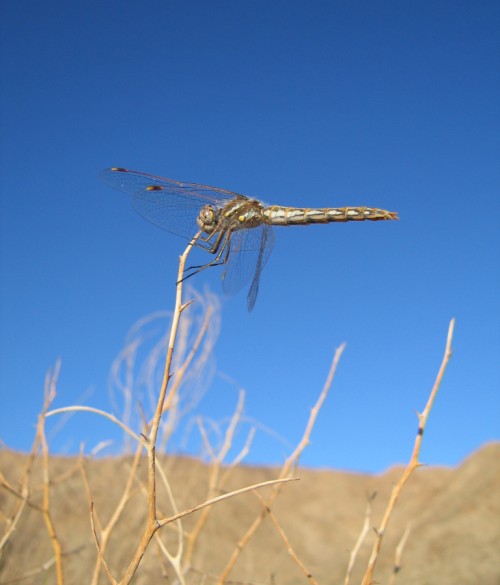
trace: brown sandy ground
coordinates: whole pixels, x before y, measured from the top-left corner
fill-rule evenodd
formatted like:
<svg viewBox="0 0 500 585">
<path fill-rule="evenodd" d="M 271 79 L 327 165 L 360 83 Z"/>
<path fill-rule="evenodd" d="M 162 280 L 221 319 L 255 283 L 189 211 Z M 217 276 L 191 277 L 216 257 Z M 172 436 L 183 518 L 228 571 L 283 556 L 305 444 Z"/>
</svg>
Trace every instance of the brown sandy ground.
<svg viewBox="0 0 500 585">
<path fill-rule="evenodd" d="M 402 495 L 388 529 L 375 575 L 377 583 L 388 583 L 394 564 L 394 551 L 406 527 L 410 524 L 411 530 L 403 555 L 397 583 L 408 585 L 500 585 L 500 442 L 485 445 L 456 468 L 424 467 L 417 470 Z M 367 475 L 327 470 L 299 470 L 300 481 L 286 484 L 272 509 L 297 553 L 319 584 L 331 585 L 343 583 L 350 552 L 360 532 L 369 494 L 376 491 L 371 522 L 374 527 L 378 524 L 392 486 L 403 470 L 399 466 L 379 475 Z M 88 584 L 96 556 L 89 519 L 89 505 L 75 458 L 53 457 L 51 461 L 51 508 L 58 537 L 63 547 L 65 584 Z M 215 583 L 240 538 L 262 508 L 258 499 L 252 492 L 220 503 L 214 507 L 200 538 L 185 583 Z M 243 551 L 230 577 L 232 583 L 291 585 L 309 582 L 292 561 L 272 522 L 267 517 L 253 539 Z M 54 556 L 40 511 L 27 506 L 0 559 L 0 583 L 7 583 L 40 567 Z M 132 498 L 117 526 L 106 554 L 111 570 L 119 577 L 140 537 L 144 522 L 146 498 L 138 482 Z M 85 460 L 96 510 L 103 521 L 107 520 L 121 493 L 130 459 L 123 457 L 114 459 Z M 179 509 L 205 501 L 209 468 L 196 459 L 166 457 L 161 459 L 170 479 Z M 173 583 L 164 576 L 166 563 L 160 560 L 156 543 L 152 543 L 133 581 L 138 584 Z M 227 490 L 278 477 L 278 470 L 242 466 L 233 471 Z M 0 454 L 0 471 L 13 485 L 20 476 L 27 456 L 3 450 Z M 370 531 L 357 559 L 350 583 L 360 583 L 374 537 Z M 4 489 L 0 489 L 3 529 L 16 500 Z M 41 502 L 41 467 L 37 461 L 32 479 L 32 501 Z M 56 583 L 53 568 L 15 583 Z M 165 527 L 161 538 L 171 543 L 176 542 L 173 528 Z M 159 491 L 159 509 L 166 514 L 171 513 L 164 494 Z M 197 513 L 183 521 L 184 531 L 190 531 Z M 144 463 L 138 475 L 145 480 Z M 108 583 L 103 573 L 99 583 Z"/>
</svg>

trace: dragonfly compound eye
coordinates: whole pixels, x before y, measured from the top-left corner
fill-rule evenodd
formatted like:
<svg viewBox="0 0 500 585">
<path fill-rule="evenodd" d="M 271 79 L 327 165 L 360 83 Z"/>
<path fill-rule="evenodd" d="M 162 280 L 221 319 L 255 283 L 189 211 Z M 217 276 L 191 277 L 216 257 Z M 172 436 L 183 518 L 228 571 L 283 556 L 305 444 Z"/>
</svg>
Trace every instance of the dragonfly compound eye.
<svg viewBox="0 0 500 585">
<path fill-rule="evenodd" d="M 197 219 L 198 226 L 206 233 L 212 233 L 217 225 L 216 216 L 213 206 L 207 205 L 201 209 Z"/>
</svg>

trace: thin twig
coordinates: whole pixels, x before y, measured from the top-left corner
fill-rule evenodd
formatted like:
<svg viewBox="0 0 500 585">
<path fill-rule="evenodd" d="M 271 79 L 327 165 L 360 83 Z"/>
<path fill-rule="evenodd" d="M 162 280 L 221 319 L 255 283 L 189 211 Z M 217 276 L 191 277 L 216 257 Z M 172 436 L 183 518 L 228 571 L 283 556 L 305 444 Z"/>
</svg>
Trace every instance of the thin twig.
<svg viewBox="0 0 500 585">
<path fill-rule="evenodd" d="M 175 380 L 172 386 L 171 393 L 175 395 L 181 382 L 193 359 L 196 354 L 209 326 L 212 313 L 212 308 L 209 306 L 205 314 L 203 322 L 196 339 L 192 345 L 190 350 L 184 361 L 176 372 L 175 376 Z M 164 406 L 163 412 L 167 411 L 170 404 L 166 403 Z"/>
<path fill-rule="evenodd" d="M 27 504 L 38 510 L 39 512 L 43 512 L 43 507 L 35 505 L 29 501 L 29 482 L 31 471 L 30 467 L 30 473 L 23 478 L 22 486 L 20 492 L 16 491 L 2 475 L 2 479 L 1 483 L 11 494 L 15 495 L 17 499 L 14 505 L 14 509 L 9 518 L 4 520 L 4 523 L 7 527 L 0 541 L 0 551 L 2 550 L 16 530 L 16 527 L 22 515 Z"/>
<path fill-rule="evenodd" d="M 400 541 L 397 546 L 395 552 L 395 559 L 393 569 L 389 583 L 389 585 L 394 585 L 395 582 L 400 572 L 402 566 L 401 562 L 402 556 L 403 551 L 409 536 L 412 526 L 408 525 L 405 530 Z"/>
<path fill-rule="evenodd" d="M 94 538 L 94 542 L 99 556 L 100 561 L 104 567 L 110 581 L 115 585 L 117 582 L 113 576 L 107 564 L 97 536 L 93 510 L 94 510 L 93 502 L 91 503 L 90 510 L 90 517 L 91 521 L 92 533 Z"/>
<path fill-rule="evenodd" d="M 62 547 L 57 534 L 50 510 L 50 480 L 48 447 L 45 435 L 45 426 L 46 414 L 49 406 L 55 398 L 56 394 L 56 384 L 60 369 L 60 362 L 58 362 L 51 375 L 47 375 L 46 381 L 44 405 L 38 419 L 37 432 L 40 442 L 42 452 L 43 472 L 43 516 L 51 541 L 54 552 L 56 571 L 56 576 L 58 585 L 63 585 Z"/>
<path fill-rule="evenodd" d="M 131 497 L 132 488 L 139 464 L 142 452 L 142 444 L 139 443 L 133 460 L 123 492 L 106 526 L 100 530 L 100 539 L 99 551 L 104 555 L 112 532 L 122 513 Z M 91 581 L 91 585 L 97 585 L 99 579 L 100 559 L 100 554 L 96 560 Z M 92 496 L 82 460 L 81 468 L 88 499 L 92 506 Z M 95 512 L 91 518 L 92 523 L 95 517 L 97 522 L 99 522 L 99 518 Z"/>
<path fill-rule="evenodd" d="M 161 527 L 174 521 L 206 507 L 247 492 L 262 488 L 263 487 L 286 483 L 292 481 L 297 481 L 301 478 L 295 477 L 288 477 L 265 481 L 238 489 L 211 499 L 204 502 L 158 522 L 158 526 Z"/>
<path fill-rule="evenodd" d="M 376 536 L 367 568 L 362 581 L 362 585 L 371 585 L 373 582 L 373 576 L 374 570 L 387 526 L 398 499 L 406 483 L 416 468 L 420 466 L 418 459 L 424 432 L 426 424 L 445 371 L 452 354 L 451 344 L 452 342 L 455 319 L 452 319 L 449 326 L 446 347 L 443 359 L 433 387 L 423 412 L 418 414 L 419 424 L 417 433 L 411 458 L 400 479 L 397 484 L 393 487 L 390 498 L 380 525 L 376 532 Z"/>
<path fill-rule="evenodd" d="M 220 478 L 219 485 L 224 486 L 227 480 L 230 475 L 239 464 L 246 456 L 249 453 L 251 444 L 255 435 L 256 430 L 255 427 L 251 427 L 247 436 L 245 443 L 240 451 L 226 468 Z"/>
<path fill-rule="evenodd" d="M 157 543 L 162 553 L 170 563 L 176 575 L 180 585 L 185 585 L 185 579 L 182 567 L 182 560 L 184 552 L 184 534 L 181 519 L 179 518 L 176 522 L 177 534 L 177 551 L 174 555 L 169 551 L 161 539 L 158 531 L 156 534 Z M 169 482 L 162 465 L 161 465 L 157 459 L 157 471 L 161 478 L 167 492 L 170 503 L 174 511 L 174 515 L 178 513 L 177 505 Z"/>
<path fill-rule="evenodd" d="M 66 412 L 76 412 L 74 411 L 90 412 L 104 417 L 108 419 L 113 422 L 119 426 L 128 434 L 136 440 L 137 442 L 142 443 L 143 441 L 142 437 L 138 435 L 133 431 L 119 419 L 110 413 L 93 407 L 83 406 L 70 406 L 66 407 L 63 407 L 47 412 L 47 417 Z"/>
<path fill-rule="evenodd" d="M 149 433 L 147 437 L 146 444 L 148 459 L 148 481 L 149 487 L 148 520 L 140 542 L 132 559 L 120 583 L 129 583 L 134 575 L 153 536 L 160 526 L 156 517 L 156 475 L 155 452 L 156 442 L 162 413 L 167 404 L 173 399 L 171 392 L 167 398 L 168 383 L 171 377 L 171 366 L 177 332 L 181 314 L 185 307 L 182 302 L 182 279 L 186 259 L 200 233 L 200 231 L 189 243 L 179 260 L 179 267 L 176 291 L 176 299 L 169 340 L 162 383 L 156 408 L 151 424 Z"/>
<path fill-rule="evenodd" d="M 371 521 L 372 503 L 376 496 L 376 492 L 375 492 L 369 496 L 366 509 L 364 521 L 361 531 L 355 544 L 351 552 L 348 566 L 344 582 L 344 585 L 348 585 L 354 564 L 362 544 L 366 536 L 370 529 L 371 525 Z"/>
<path fill-rule="evenodd" d="M 293 452 L 286 461 L 281 473 L 281 477 L 288 476 L 292 468 L 297 464 L 301 454 L 309 443 L 311 434 L 318 414 L 326 398 L 330 388 L 339 362 L 342 354 L 346 347 L 346 343 L 342 343 L 335 352 L 333 360 L 326 380 L 324 386 L 316 403 L 312 409 L 310 415 L 305 431 L 301 440 Z"/>
<path fill-rule="evenodd" d="M 203 318 L 196 337 L 188 352 L 187 344 L 189 328 L 194 327 L 195 319 L 187 317 L 180 322 L 180 334 L 177 338 L 176 345 L 176 357 L 175 372 L 169 392 L 173 398 L 165 404 L 164 409 L 168 414 L 161 426 L 161 437 L 157 446 L 164 452 L 179 419 L 182 415 L 180 411 L 181 400 L 180 393 L 180 386 L 185 382 L 187 369 L 196 377 L 196 372 L 200 373 L 200 369 L 205 366 L 213 346 L 214 338 L 214 323 L 217 311 L 212 300 L 203 311 Z M 198 379 L 206 377 L 198 375 Z"/>
<path fill-rule="evenodd" d="M 40 446 L 48 452 L 45 440 L 44 425 L 47 411 L 56 394 L 56 382 L 62 365 L 59 359 L 55 365 L 53 370 L 46 375 L 43 406 L 38 420 L 37 431 L 19 483 L 20 489 L 15 489 L 2 474 L 0 482 L 9 492 L 17 498 L 10 519 L 6 522 L 7 528 L 0 541 L 0 551 L 1 551 L 15 531 L 17 525 L 27 505 L 43 514 L 47 526 L 47 522 L 51 523 L 50 513 L 47 514 L 47 502 L 49 496 L 47 492 L 47 500 L 44 499 L 41 505 L 36 504 L 30 500 L 30 484 L 34 462 Z M 53 558 L 53 563 L 58 563 L 57 571 L 58 575 L 62 575 L 62 554 L 60 550 Z M 46 465 L 45 480 L 42 486 L 42 490 L 45 494 L 49 489 L 48 479 L 48 456 L 43 465 Z M 55 547 L 60 546 L 56 538 L 53 542 Z M 49 567 L 45 564 L 43 570 Z"/>
<path fill-rule="evenodd" d="M 284 477 L 290 474 L 291 469 L 296 465 L 301 454 L 309 442 L 312 430 L 319 411 L 327 395 L 332 383 L 337 366 L 346 344 L 344 342 L 335 352 L 327 379 L 315 405 L 312 409 L 305 429 L 301 440 L 293 452 L 285 462 L 280 473 L 280 477 Z M 270 508 L 280 493 L 281 485 L 277 484 L 273 489 L 271 494 L 265 501 L 265 505 L 244 534 L 237 544 L 231 556 L 218 580 L 218 585 L 223 585 L 228 579 L 229 575 L 233 569 L 242 551 L 254 535 L 268 513 L 266 508 Z"/>
<path fill-rule="evenodd" d="M 55 563 L 55 557 L 53 556 L 47 561 L 46 561 L 40 566 L 34 569 L 30 570 L 15 578 L 2 581 L 2 585 L 9 585 L 23 581 L 29 578 L 32 578 L 40 574 L 48 571 Z M 33 580 L 29 582 L 34 582 Z"/>
<path fill-rule="evenodd" d="M 226 430 L 224 442 L 217 455 L 213 451 L 207 437 L 205 435 L 205 441 L 209 450 L 212 455 L 212 464 L 207 493 L 207 499 L 213 498 L 217 488 L 221 486 L 219 482 L 221 467 L 224 460 L 232 445 L 235 430 L 243 412 L 245 395 L 243 391 L 240 391 L 237 407 Z M 190 566 L 196 543 L 201 532 L 208 519 L 211 509 L 207 507 L 203 510 L 193 528 L 189 534 L 184 564 L 185 568 Z M 204 429 L 201 427 L 203 434 Z"/>
<path fill-rule="evenodd" d="M 262 504 L 266 509 L 267 513 L 276 529 L 284 544 L 289 555 L 304 575 L 312 585 L 318 585 L 318 583 L 312 574 L 298 556 L 278 520 L 276 516 L 269 507 L 267 507 L 261 495 L 256 492 L 257 497 L 259 498 Z"/>
<path fill-rule="evenodd" d="M 171 398 L 177 391 L 185 370 L 177 373 L 176 382 L 166 395 L 167 386 L 170 380 L 169 372 L 172 364 L 173 344 L 175 340 L 175 331 L 178 327 L 180 315 L 186 306 L 182 304 L 182 284 L 181 279 L 186 258 L 193 242 L 192 241 L 180 259 L 175 311 L 170 334 L 170 341 L 165 363 L 162 387 L 153 419 L 148 423 L 144 420 L 144 427 L 142 435 L 138 442 L 136 451 L 124 492 L 110 520 L 105 528 L 101 530 L 101 540 L 98 551 L 101 557 L 103 556 L 112 531 L 130 497 L 132 485 L 135 478 L 143 446 L 147 448 L 148 456 L 148 490 L 149 504 L 148 522 L 137 550 L 121 582 L 125 583 L 129 582 L 141 559 L 153 535 L 159 527 L 156 521 L 156 472 L 159 471 L 170 497 L 175 512 L 175 503 L 165 476 L 155 457 L 155 443 L 161 414 L 160 403 L 164 404 L 163 413 L 172 402 Z M 179 546 L 176 555 L 167 555 L 178 577 L 182 583 L 182 575 L 180 571 L 180 559 L 182 555 L 182 527 L 179 519 Z M 97 583 L 99 574 L 100 558 L 98 558 L 95 568 L 92 582 Z M 206 331 L 208 324 L 206 318 L 197 339 L 198 345 Z M 185 365 L 191 361 L 194 354 L 191 352 L 186 361 Z M 108 417 L 115 422 L 115 418 L 100 411 L 98 413 Z M 137 440 L 138 436 L 121 425 L 131 435 Z M 88 488 L 89 500 L 91 500 L 90 492 Z"/>
</svg>

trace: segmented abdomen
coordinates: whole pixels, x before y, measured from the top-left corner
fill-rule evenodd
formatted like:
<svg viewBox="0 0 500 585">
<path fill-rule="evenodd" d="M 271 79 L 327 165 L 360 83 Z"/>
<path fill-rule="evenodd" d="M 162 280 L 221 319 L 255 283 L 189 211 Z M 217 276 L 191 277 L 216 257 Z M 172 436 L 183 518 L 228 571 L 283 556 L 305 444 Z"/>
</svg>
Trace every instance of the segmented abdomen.
<svg viewBox="0 0 500 585">
<path fill-rule="evenodd" d="M 314 223 L 342 222 L 372 220 L 370 221 L 389 220 L 395 220 L 399 219 L 397 213 L 377 208 L 359 207 L 327 208 L 296 208 L 276 206 L 271 206 L 263 209 L 263 214 L 269 222 L 274 225 L 298 225 Z"/>
</svg>

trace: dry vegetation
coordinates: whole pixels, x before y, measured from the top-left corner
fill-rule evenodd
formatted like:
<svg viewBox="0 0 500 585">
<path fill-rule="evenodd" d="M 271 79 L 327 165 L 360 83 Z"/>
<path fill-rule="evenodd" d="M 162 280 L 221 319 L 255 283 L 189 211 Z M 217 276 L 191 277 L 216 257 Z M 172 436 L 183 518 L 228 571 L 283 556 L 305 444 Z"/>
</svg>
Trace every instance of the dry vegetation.
<svg viewBox="0 0 500 585">
<path fill-rule="evenodd" d="M 140 411 L 134 411 L 133 375 L 143 338 L 140 324 L 113 366 L 115 401 L 122 413 L 120 417 L 93 408 L 78 406 L 49 410 L 56 394 L 59 365 L 47 376 L 44 401 L 31 454 L 23 457 L 4 451 L 0 476 L 3 532 L 1 539 L 0 577 L 3 583 L 179 583 L 359 583 L 366 585 L 377 582 L 376 571 L 386 537 L 389 551 L 383 558 L 381 570 L 390 584 L 397 579 L 406 543 L 419 533 L 419 509 L 405 499 L 406 519 L 396 518 L 394 534 L 387 529 L 409 478 L 419 466 L 419 455 L 424 429 L 450 356 L 454 322 L 450 323 L 442 364 L 419 420 L 418 430 L 408 466 L 377 479 L 367 477 L 348 489 L 352 509 L 338 508 L 347 522 L 343 528 L 336 518 L 335 532 L 343 532 L 339 550 L 338 535 L 324 533 L 330 507 L 335 510 L 341 501 L 342 481 L 316 472 L 301 472 L 301 483 L 308 487 L 297 502 L 289 484 L 296 480 L 299 459 L 309 440 L 316 418 L 329 390 L 344 347 L 337 348 L 327 379 L 308 418 L 300 441 L 279 470 L 245 468 L 240 465 L 251 446 L 253 430 L 242 449 L 229 463 L 227 459 L 244 406 L 243 393 L 219 444 L 214 445 L 201 420 L 198 427 L 211 463 L 164 456 L 180 420 L 199 398 L 199 372 L 206 368 L 218 329 L 218 311 L 214 302 L 201 302 L 201 317 L 195 319 L 182 299 L 182 285 L 179 281 L 169 336 L 156 344 L 145 359 L 141 372 L 143 391 Z M 94 455 L 67 459 L 50 457 L 45 432 L 46 418 L 84 410 L 108 419 L 122 428 L 125 437 L 124 452 L 131 455 L 109 460 L 96 460 Z M 425 489 L 434 497 L 448 471 L 441 471 Z M 158 363 L 166 348 L 166 357 L 158 384 Z M 335 480 L 330 493 L 319 497 L 317 492 Z M 179 262 L 181 276 L 190 245 Z M 358 519 L 354 534 L 352 516 Z M 407 521 L 413 516 L 415 528 Z M 380 492 L 374 502 L 374 489 Z M 180 392 L 189 385 L 190 392 Z M 152 415 L 147 417 L 149 403 Z"/>
</svg>

